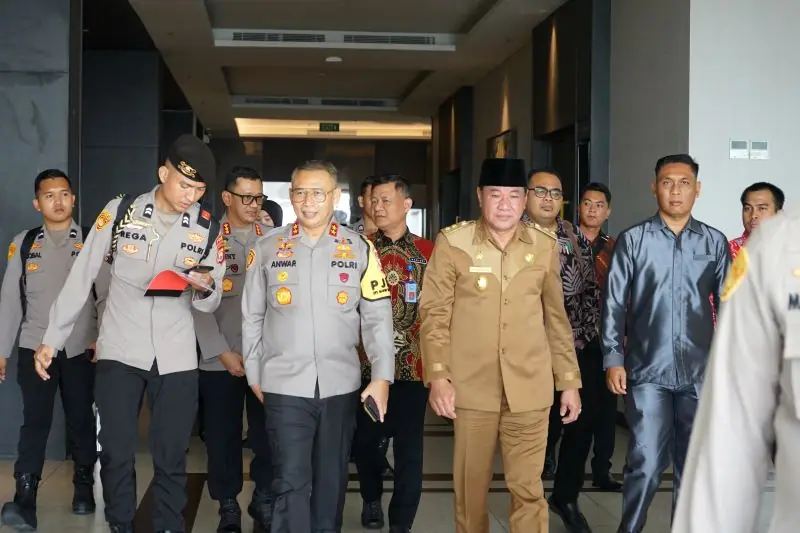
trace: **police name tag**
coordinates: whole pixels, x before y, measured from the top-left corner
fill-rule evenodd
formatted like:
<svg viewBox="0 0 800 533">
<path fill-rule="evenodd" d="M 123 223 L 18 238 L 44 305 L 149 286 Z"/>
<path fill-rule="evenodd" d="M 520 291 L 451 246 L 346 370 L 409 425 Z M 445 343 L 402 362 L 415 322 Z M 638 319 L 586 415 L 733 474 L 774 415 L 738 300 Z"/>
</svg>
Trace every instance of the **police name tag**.
<svg viewBox="0 0 800 533">
<path fill-rule="evenodd" d="M 417 303 L 418 297 L 417 283 L 413 281 L 409 281 L 404 284 L 404 299 L 406 303 Z"/>
<path fill-rule="evenodd" d="M 487 266 L 470 266 L 469 268 L 469 272 L 472 273 L 480 273 L 487 274 L 492 273 L 492 268 Z"/>
</svg>

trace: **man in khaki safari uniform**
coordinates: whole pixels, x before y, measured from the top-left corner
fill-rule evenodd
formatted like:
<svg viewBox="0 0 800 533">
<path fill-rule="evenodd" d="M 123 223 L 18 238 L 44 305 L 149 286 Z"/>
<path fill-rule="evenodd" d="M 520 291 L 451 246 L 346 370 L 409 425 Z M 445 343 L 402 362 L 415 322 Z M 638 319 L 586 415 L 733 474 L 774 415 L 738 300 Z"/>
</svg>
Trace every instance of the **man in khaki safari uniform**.
<svg viewBox="0 0 800 533">
<path fill-rule="evenodd" d="M 425 275 L 421 300 L 421 340 L 425 382 L 431 387 L 430 402 L 437 414 L 455 420 L 454 480 L 457 533 L 488 533 L 487 493 L 492 479 L 496 442 L 499 434 L 507 485 L 512 497 L 510 524 L 512 533 L 546 533 L 548 529 L 548 505 L 544 498 L 541 480 L 553 387 L 562 391 L 561 414 L 565 424 L 576 420 L 580 412 L 580 378 L 569 321 L 564 307 L 556 236 L 538 226 L 520 221 L 526 198 L 526 174 L 522 160 L 492 159 L 484 161 L 477 191 L 482 213 L 481 219 L 451 226 L 440 233 Z"/>
</svg>

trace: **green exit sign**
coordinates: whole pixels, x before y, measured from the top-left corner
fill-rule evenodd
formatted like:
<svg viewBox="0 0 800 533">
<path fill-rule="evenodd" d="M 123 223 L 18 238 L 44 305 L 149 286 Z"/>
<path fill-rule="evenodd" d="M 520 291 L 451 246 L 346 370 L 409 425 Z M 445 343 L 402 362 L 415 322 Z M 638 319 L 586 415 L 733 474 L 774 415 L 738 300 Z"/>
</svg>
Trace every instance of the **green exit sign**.
<svg viewBox="0 0 800 533">
<path fill-rule="evenodd" d="M 319 132 L 340 132 L 339 123 L 331 123 L 321 122 L 319 126 Z"/>
</svg>

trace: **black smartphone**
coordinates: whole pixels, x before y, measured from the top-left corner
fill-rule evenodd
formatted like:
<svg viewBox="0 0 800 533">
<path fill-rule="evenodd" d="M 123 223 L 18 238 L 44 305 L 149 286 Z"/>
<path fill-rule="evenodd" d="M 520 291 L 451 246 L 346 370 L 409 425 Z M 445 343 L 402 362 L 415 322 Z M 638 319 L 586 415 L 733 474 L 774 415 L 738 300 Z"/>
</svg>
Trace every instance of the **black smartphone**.
<svg viewBox="0 0 800 533">
<path fill-rule="evenodd" d="M 368 396 L 365 400 L 363 405 L 365 411 L 370 418 L 374 422 L 380 422 L 380 413 L 377 404 L 372 396 Z"/>
<path fill-rule="evenodd" d="M 208 273 L 212 271 L 214 267 L 213 266 L 205 265 L 197 265 L 192 267 L 186 271 L 187 273 L 191 272 Z"/>
</svg>

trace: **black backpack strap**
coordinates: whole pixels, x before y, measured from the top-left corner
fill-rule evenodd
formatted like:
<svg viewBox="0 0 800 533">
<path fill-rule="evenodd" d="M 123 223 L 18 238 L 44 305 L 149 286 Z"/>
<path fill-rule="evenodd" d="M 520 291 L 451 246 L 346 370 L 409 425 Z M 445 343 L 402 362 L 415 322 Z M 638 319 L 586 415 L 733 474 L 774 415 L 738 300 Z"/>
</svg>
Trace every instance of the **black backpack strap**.
<svg viewBox="0 0 800 533">
<path fill-rule="evenodd" d="M 112 240 L 110 250 L 106 258 L 107 263 L 112 264 L 114 256 L 117 250 L 117 244 L 121 229 L 128 223 L 133 216 L 133 212 L 135 208 L 133 204 L 135 199 L 133 195 L 123 193 L 117 197 L 120 201 L 115 219 L 112 228 Z"/>
<path fill-rule="evenodd" d="M 85 242 L 87 237 L 91 229 L 90 227 L 82 226 L 81 225 L 81 228 L 82 242 L 86 243 Z M 92 286 L 91 291 L 92 289 L 92 295 L 95 301 L 97 301 L 98 297 L 95 284 L 93 282 Z"/>
<path fill-rule="evenodd" d="M 220 229 L 220 225 L 217 219 L 212 216 L 209 209 L 205 205 L 201 205 L 198 220 L 199 225 L 208 229 L 208 239 L 203 253 L 200 259 L 200 263 L 206 259 L 219 234 Z"/>
<path fill-rule="evenodd" d="M 22 272 L 19 281 L 19 288 L 21 303 L 22 314 L 23 320 L 26 315 L 27 308 L 26 289 L 27 284 L 26 281 L 26 264 L 33 244 L 42 229 L 41 226 L 27 231 L 22 240 L 19 251 L 20 258 L 22 265 Z"/>
</svg>

